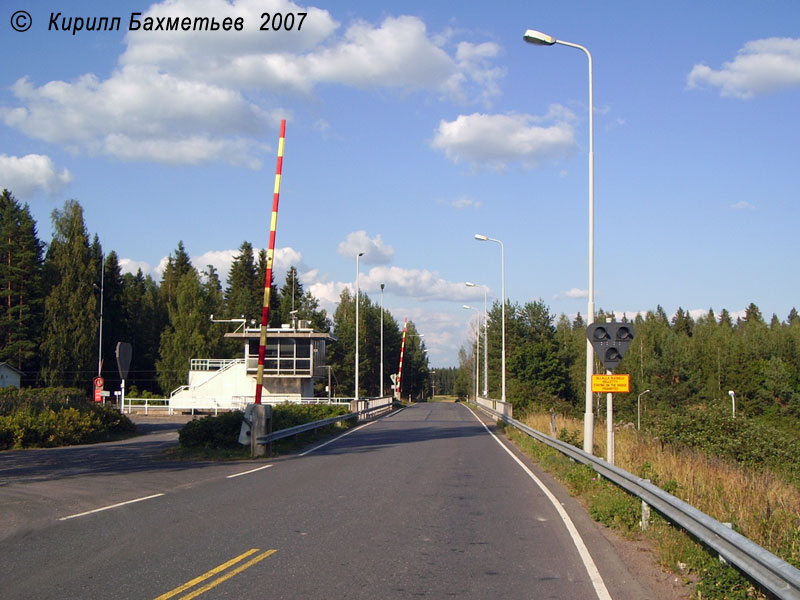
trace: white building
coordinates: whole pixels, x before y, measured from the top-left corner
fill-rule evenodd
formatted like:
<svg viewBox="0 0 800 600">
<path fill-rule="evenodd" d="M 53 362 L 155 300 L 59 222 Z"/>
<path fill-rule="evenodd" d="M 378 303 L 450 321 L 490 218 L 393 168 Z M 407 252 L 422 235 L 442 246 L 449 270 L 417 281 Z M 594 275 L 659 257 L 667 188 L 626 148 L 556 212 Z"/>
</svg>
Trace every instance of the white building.
<svg viewBox="0 0 800 600">
<path fill-rule="evenodd" d="M 255 398 L 260 329 L 245 329 L 241 331 L 225 334 L 225 338 L 241 340 L 243 349 L 243 357 L 236 359 L 191 359 L 188 384 L 172 392 L 169 401 L 170 410 L 242 409 Z M 314 331 L 308 322 L 300 321 L 297 328 L 286 326 L 279 329 L 268 329 L 263 374 L 262 403 L 299 402 L 312 399 L 314 395 L 314 379 L 327 375 L 325 362 L 326 342 L 334 340 L 329 334 Z"/>
<path fill-rule="evenodd" d="M 2 362 L 0 365 L 0 388 L 9 387 L 20 388 L 21 377 L 25 374 L 23 372 L 6 362 Z"/>
</svg>

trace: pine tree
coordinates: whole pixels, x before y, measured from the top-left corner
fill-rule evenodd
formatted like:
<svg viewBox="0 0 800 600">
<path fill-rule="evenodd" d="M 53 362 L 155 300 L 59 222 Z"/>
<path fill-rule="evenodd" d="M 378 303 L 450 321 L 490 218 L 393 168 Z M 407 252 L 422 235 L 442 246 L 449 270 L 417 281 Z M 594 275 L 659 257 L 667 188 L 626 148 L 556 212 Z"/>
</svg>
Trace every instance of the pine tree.
<svg viewBox="0 0 800 600">
<path fill-rule="evenodd" d="M 87 386 L 95 372 L 96 344 L 99 323 L 97 301 L 94 285 L 100 264 L 92 260 L 92 254 L 80 204 L 74 200 L 68 200 L 62 210 L 54 210 L 52 214 L 54 236 L 45 259 L 45 271 L 49 284 L 49 292 L 45 301 L 44 332 L 41 348 L 42 354 L 42 377 L 47 385 Z"/>
<path fill-rule="evenodd" d="M 40 330 L 43 306 L 42 297 L 42 266 L 43 243 L 38 239 L 35 222 L 31 216 L 28 205 L 21 206 L 9 191 L 4 189 L 0 197 L 0 345 L 0 361 L 5 361 L 25 373 L 25 379 L 34 379 L 38 366 L 37 342 Z"/>
</svg>

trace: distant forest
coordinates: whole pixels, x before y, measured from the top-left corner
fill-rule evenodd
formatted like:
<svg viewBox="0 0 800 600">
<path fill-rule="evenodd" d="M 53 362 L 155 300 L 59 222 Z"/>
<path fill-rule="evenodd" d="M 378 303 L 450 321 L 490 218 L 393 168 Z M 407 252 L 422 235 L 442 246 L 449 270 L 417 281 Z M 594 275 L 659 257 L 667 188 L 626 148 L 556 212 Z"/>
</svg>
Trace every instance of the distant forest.
<svg viewBox="0 0 800 600">
<path fill-rule="evenodd" d="M 28 206 L 19 203 L 7 189 L 0 194 L 0 362 L 6 362 L 23 372 L 23 387 L 55 386 L 89 388 L 100 368 L 108 389 L 118 389 L 119 380 L 114 352 L 118 341 L 131 343 L 133 358 L 126 385 L 131 395 L 142 393 L 165 395 L 186 382 L 190 358 L 240 358 L 242 346 L 223 337 L 232 325 L 211 321 L 244 318 L 248 324 L 260 325 L 266 273 L 266 253 L 245 240 L 233 261 L 225 286 L 213 265 L 194 267 L 181 241 L 170 255 L 159 282 L 141 272 L 122 274 L 117 253 L 103 249 L 97 235 L 89 237 L 81 205 L 73 199 L 52 212 L 53 238 L 47 245 L 40 239 Z M 297 270 L 292 265 L 281 288 L 271 282 L 269 327 L 279 327 L 294 318 L 309 321 L 316 330 L 331 333 L 336 340 L 327 345 L 334 394 L 352 397 L 354 377 L 355 303 L 352 293 L 345 288 L 332 320 L 298 279 Z M 362 292 L 359 307 L 361 395 L 379 396 L 381 309 Z M 430 390 L 425 344 L 416 334 L 414 323 L 409 321 L 404 370 L 403 396 L 418 396 Z M 384 355 L 384 393 L 390 393 L 390 374 L 397 372 L 402 329 L 388 311 L 383 311 Z M 102 295 L 102 356 L 99 355 Z M 326 395 L 322 382 L 318 393 Z"/>
<path fill-rule="evenodd" d="M 670 319 L 660 306 L 633 321 L 636 336 L 615 373 L 631 374 L 631 393 L 615 395 L 615 410 L 620 419 L 636 422 L 637 395 L 650 389 L 643 401 L 650 412 L 667 412 L 698 405 L 733 408 L 729 392 L 734 390 L 737 412 L 749 416 L 800 417 L 800 314 L 793 308 L 784 321 L 774 315 L 767 321 L 755 304 L 749 304 L 742 318 L 733 319 L 726 308 L 717 313 L 712 310 L 695 320 L 682 308 Z M 506 307 L 507 397 L 517 410 L 551 408 L 577 416 L 583 413 L 585 401 L 586 324 L 580 314 L 572 321 L 564 315 L 556 318 L 542 301 L 521 305 L 508 302 Z M 489 314 L 489 392 L 492 399 L 500 396 L 500 342 L 501 305 L 496 302 Z M 473 395 L 475 372 L 475 337 L 460 351 L 460 365 L 455 377 L 448 373 L 453 393 L 463 396 Z M 483 388 L 483 344 L 481 340 L 480 358 L 481 392 Z M 599 414 L 604 412 L 605 395 L 596 394 L 596 402 L 601 404 Z M 600 309 L 594 321 L 606 321 L 607 315 Z M 605 372 L 596 356 L 595 374 Z"/>
</svg>

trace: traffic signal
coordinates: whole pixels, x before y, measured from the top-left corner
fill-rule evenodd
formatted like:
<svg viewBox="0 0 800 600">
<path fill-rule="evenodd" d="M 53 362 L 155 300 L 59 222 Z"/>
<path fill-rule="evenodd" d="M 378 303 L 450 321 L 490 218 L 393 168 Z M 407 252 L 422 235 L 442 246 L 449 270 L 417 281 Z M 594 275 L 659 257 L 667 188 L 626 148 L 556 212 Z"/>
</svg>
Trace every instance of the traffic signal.
<svg viewBox="0 0 800 600">
<path fill-rule="evenodd" d="M 609 323 L 594 323 L 588 326 L 586 334 L 594 349 L 607 369 L 612 370 L 617 367 L 634 337 L 634 329 L 632 324 L 611 322 Z"/>
</svg>

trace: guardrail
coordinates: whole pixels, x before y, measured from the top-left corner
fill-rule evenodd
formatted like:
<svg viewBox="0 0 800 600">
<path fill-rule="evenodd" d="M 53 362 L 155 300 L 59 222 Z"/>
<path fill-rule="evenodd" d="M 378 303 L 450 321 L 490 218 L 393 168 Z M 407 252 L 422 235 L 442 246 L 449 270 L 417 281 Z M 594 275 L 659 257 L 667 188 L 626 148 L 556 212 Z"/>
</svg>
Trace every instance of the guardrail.
<svg viewBox="0 0 800 600">
<path fill-rule="evenodd" d="M 385 412 L 391 409 L 396 403 L 390 400 L 388 403 L 377 404 L 369 407 L 369 401 L 359 400 L 358 403 L 366 403 L 367 407 L 350 413 L 299 425 L 271 433 L 264 436 L 257 436 L 256 443 L 260 445 L 265 445 L 272 442 L 343 421 L 355 418 L 360 418 L 381 411 Z"/>
<path fill-rule="evenodd" d="M 659 488 L 651 483 L 584 451 L 534 429 L 514 419 L 484 406 L 478 406 L 483 411 L 564 454 L 576 461 L 590 466 L 601 475 L 640 499 L 674 524 L 679 526 L 696 539 L 719 554 L 721 558 L 738 569 L 742 574 L 765 591 L 780 599 L 791 600 L 800 600 L 800 571 L 788 563 L 752 541 L 692 506 Z"/>
</svg>

